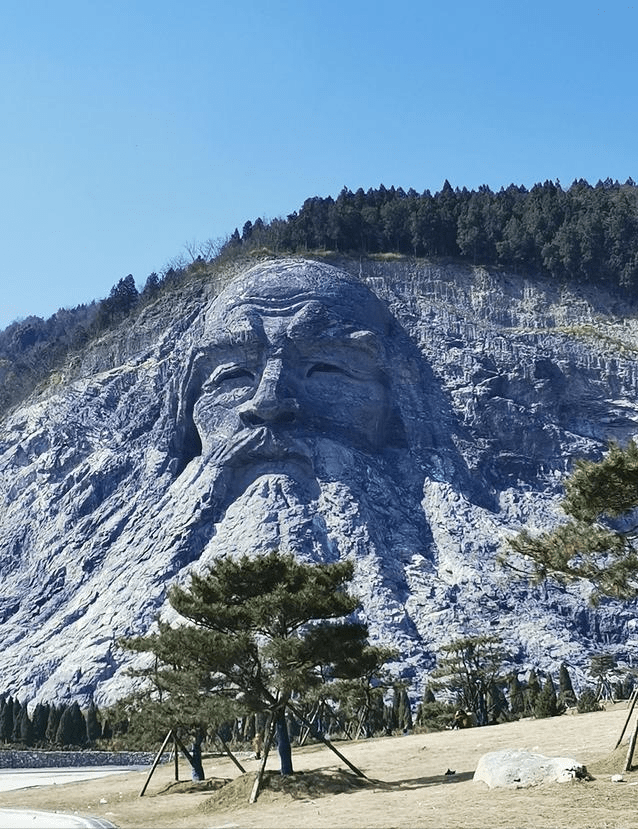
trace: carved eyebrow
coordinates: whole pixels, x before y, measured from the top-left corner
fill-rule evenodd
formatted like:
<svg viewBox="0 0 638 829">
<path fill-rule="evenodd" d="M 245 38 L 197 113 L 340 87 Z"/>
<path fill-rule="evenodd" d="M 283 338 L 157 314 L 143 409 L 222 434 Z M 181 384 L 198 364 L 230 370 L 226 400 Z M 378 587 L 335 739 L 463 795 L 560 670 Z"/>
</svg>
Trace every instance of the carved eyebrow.
<svg viewBox="0 0 638 829">
<path fill-rule="evenodd" d="M 229 328 L 225 329 L 218 329 L 210 340 L 208 345 L 208 349 L 217 350 L 250 346 L 256 346 L 264 343 L 265 339 L 263 332 L 251 327 L 234 330 Z"/>
<path fill-rule="evenodd" d="M 332 345 L 364 353 L 382 362 L 386 354 L 382 340 L 377 333 L 367 330 L 349 330 L 341 328 L 321 332 L 313 332 L 312 337 L 301 337 L 297 339 L 293 335 L 292 339 L 300 343 L 306 340 L 310 347 L 320 349 Z"/>
</svg>

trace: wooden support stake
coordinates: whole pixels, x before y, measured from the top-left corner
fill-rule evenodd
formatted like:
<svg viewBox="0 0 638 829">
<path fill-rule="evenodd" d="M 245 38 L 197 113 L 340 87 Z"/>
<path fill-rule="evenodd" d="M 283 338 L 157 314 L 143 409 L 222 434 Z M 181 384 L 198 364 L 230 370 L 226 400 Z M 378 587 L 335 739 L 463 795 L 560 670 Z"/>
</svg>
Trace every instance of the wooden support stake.
<svg viewBox="0 0 638 829">
<path fill-rule="evenodd" d="M 626 758 L 624 771 L 631 771 L 632 763 L 633 756 L 638 736 L 638 719 L 637 719 L 635 727 L 631 737 Z"/>
<path fill-rule="evenodd" d="M 216 738 L 218 739 L 227 755 L 232 761 L 240 771 L 242 773 L 246 773 L 245 770 L 238 760 L 232 752 L 229 747 L 219 733 L 216 733 Z"/>
<path fill-rule="evenodd" d="M 194 768 L 195 764 L 193 758 L 182 742 L 178 736 L 174 731 L 174 737 L 176 749 L 179 748 L 182 752 L 192 767 Z"/>
<path fill-rule="evenodd" d="M 627 727 L 631 718 L 635 706 L 638 699 L 638 687 L 632 691 L 630 708 L 627 717 L 620 735 L 613 749 L 616 750 L 620 745 Z"/>
<path fill-rule="evenodd" d="M 173 743 L 174 765 L 174 780 L 179 783 L 179 754 L 176 734 L 173 731 Z"/>
<path fill-rule="evenodd" d="M 173 736 L 173 730 L 171 729 L 168 733 L 155 759 L 146 781 L 139 795 L 141 797 L 143 796 L 149 783 L 152 776 L 169 742 Z"/>
<path fill-rule="evenodd" d="M 344 756 L 340 753 L 330 741 L 321 734 L 318 731 L 301 713 L 298 709 L 289 702 L 288 701 L 288 706 L 303 723 L 310 728 L 311 732 L 329 748 L 360 777 L 367 779 L 366 775 L 353 764 Z"/>
<path fill-rule="evenodd" d="M 257 772 L 249 800 L 249 804 L 253 804 L 257 800 L 262 782 L 264 774 L 269 751 L 274 736 L 276 725 L 276 718 L 272 713 L 267 726 L 266 733 L 267 734 L 263 749 L 263 755 L 258 772 Z"/>
</svg>

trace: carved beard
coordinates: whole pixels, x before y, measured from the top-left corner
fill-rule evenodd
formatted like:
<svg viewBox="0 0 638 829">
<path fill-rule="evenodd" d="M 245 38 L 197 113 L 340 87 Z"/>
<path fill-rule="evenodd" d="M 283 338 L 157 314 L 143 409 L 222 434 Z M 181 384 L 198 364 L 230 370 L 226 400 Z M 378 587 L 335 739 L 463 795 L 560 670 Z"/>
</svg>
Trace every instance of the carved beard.
<svg viewBox="0 0 638 829">
<path fill-rule="evenodd" d="M 225 466 L 205 467 L 208 473 L 200 484 L 211 486 L 208 515 L 202 514 L 202 523 L 208 526 L 207 538 L 202 545 L 199 557 L 202 564 L 220 555 L 255 554 L 275 549 L 292 552 L 303 560 L 330 561 L 351 556 L 358 560 L 379 554 L 386 558 L 388 552 L 396 565 L 414 553 L 430 556 L 430 532 L 418 496 L 392 474 L 385 460 L 324 437 L 317 437 L 296 443 L 305 451 L 294 454 L 288 440 L 285 458 L 266 454 L 274 445 L 264 430 L 235 451 L 229 448 Z"/>
<path fill-rule="evenodd" d="M 373 641 L 398 644 L 404 657 L 413 652 L 419 639 L 409 602 L 414 578 L 430 580 L 433 571 L 431 534 L 418 496 L 383 457 L 370 455 L 327 438 L 317 437 L 304 441 L 308 459 L 306 466 L 280 471 L 261 467 L 267 459 L 258 457 L 254 466 L 244 466 L 245 455 L 268 443 L 249 443 L 223 466 L 214 466 L 202 458 L 176 482 L 178 489 L 172 493 L 181 507 L 181 527 L 164 528 L 172 536 L 173 574 L 183 583 L 193 569 L 203 571 L 220 556 L 256 555 L 275 550 L 294 553 L 300 560 L 320 563 L 350 558 L 355 562 L 355 575 L 349 588 L 363 603 L 358 617 L 368 624 Z M 232 473 L 244 467 L 245 478 L 240 485 Z"/>
</svg>

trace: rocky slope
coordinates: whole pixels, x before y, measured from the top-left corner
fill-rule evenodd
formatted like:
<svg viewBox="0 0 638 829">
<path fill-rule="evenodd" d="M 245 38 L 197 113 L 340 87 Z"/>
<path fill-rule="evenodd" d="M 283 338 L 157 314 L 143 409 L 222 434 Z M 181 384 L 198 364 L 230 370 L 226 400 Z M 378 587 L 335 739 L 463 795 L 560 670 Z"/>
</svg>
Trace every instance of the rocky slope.
<svg viewBox="0 0 638 829">
<path fill-rule="evenodd" d="M 388 380 L 400 403 L 407 440 L 373 455 L 347 450 L 328 433 L 312 438 L 315 479 L 312 492 L 284 472 L 266 468 L 222 504 L 215 501 L 220 472 L 184 424 L 193 358 L 206 335 L 210 306 L 221 285 L 203 276 L 145 309 L 140 317 L 94 343 L 0 425 L 0 649 L 0 688 L 30 700 L 88 699 L 104 705 L 127 689 L 126 656 L 117 645 L 118 637 L 147 630 L 160 610 L 166 613 L 167 586 L 219 555 L 283 548 L 315 561 L 350 555 L 356 560 L 355 587 L 374 638 L 398 645 L 402 658 L 396 666 L 418 686 L 433 666 L 438 646 L 462 634 L 501 634 L 519 669 L 555 670 L 563 659 L 573 666 L 575 678 L 583 683 L 590 653 L 608 650 L 629 665 L 636 646 L 636 606 L 607 602 L 592 610 L 584 584 L 567 589 L 552 583 L 536 588 L 513 580 L 495 561 L 505 536 L 523 526 L 540 529 L 560 519 L 560 483 L 574 456 L 598 457 L 611 437 L 623 443 L 637 432 L 638 319 L 601 291 L 569 289 L 512 275 L 405 260 L 334 263 L 362 279 L 387 305 L 396 322 L 394 375 Z"/>
</svg>

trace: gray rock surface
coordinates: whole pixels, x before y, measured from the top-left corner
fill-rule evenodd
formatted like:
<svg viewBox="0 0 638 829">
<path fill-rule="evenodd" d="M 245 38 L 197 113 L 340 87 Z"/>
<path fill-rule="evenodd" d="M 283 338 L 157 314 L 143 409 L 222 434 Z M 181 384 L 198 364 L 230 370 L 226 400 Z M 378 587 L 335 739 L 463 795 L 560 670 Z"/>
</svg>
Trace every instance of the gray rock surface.
<svg viewBox="0 0 638 829">
<path fill-rule="evenodd" d="M 100 705 L 113 700 L 130 686 L 118 637 L 148 631 L 159 611 L 168 615 L 167 588 L 217 556 L 282 548 L 309 560 L 328 561 L 349 555 L 357 563 L 354 584 L 373 638 L 399 647 L 397 669 L 417 684 L 426 680 L 439 646 L 462 634 L 493 633 L 503 636 L 515 668 L 556 670 L 563 659 L 576 668 L 574 679 L 582 680 L 591 652 L 612 651 L 622 664 L 636 644 L 636 605 L 605 602 L 595 610 L 587 605 L 587 585 L 534 587 L 512 581 L 495 560 L 504 538 L 524 526 L 540 530 L 560 520 L 560 483 L 574 456 L 599 457 L 610 437 L 623 441 L 637 432 L 638 322 L 598 291 L 570 293 L 556 285 L 473 269 L 435 267 L 421 262 L 340 262 L 340 269 L 306 260 L 274 260 L 241 274 L 217 297 L 221 286 L 202 277 L 145 309 L 138 319 L 103 337 L 0 424 L 0 688 L 31 700 L 94 699 Z"/>
<path fill-rule="evenodd" d="M 562 783 L 585 778 L 587 774 L 586 767 L 575 759 L 564 757 L 548 757 L 523 750 L 506 749 L 485 754 L 480 758 L 473 778 L 474 782 L 484 782 L 491 788 L 522 788 L 550 783 Z"/>
</svg>

